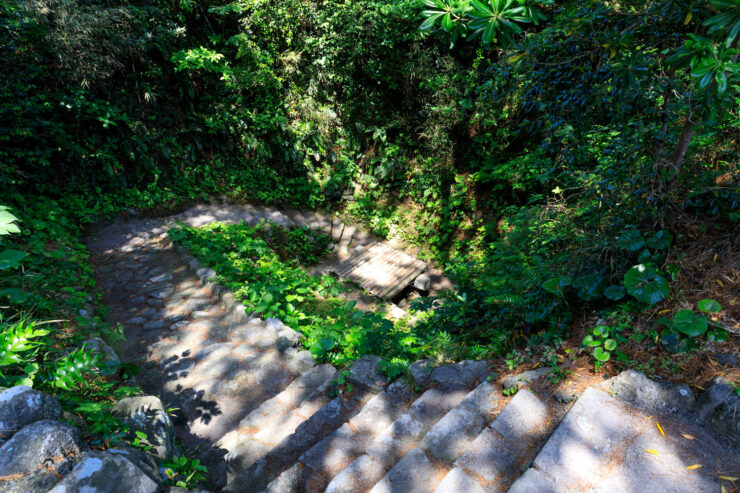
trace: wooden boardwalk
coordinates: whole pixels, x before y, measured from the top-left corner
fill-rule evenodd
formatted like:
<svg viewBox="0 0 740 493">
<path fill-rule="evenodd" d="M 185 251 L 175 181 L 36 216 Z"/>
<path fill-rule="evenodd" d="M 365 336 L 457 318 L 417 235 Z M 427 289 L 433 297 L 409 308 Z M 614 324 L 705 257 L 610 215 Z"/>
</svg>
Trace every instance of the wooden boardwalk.
<svg viewBox="0 0 740 493">
<path fill-rule="evenodd" d="M 426 269 L 425 263 L 385 244 L 377 242 L 373 242 L 365 246 L 360 246 L 353 249 L 352 255 L 339 264 L 335 272 L 340 279 L 355 282 L 365 290 L 384 300 L 391 300 L 407 286 L 413 282 L 419 274 L 423 273 Z"/>
</svg>

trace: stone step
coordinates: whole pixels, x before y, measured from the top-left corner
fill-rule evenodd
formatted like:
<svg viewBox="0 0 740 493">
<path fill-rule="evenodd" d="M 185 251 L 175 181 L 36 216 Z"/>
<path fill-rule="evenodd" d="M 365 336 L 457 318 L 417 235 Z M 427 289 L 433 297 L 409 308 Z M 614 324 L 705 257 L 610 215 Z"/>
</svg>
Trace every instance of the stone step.
<svg viewBox="0 0 740 493">
<path fill-rule="evenodd" d="M 668 386 L 650 380 L 638 372 L 627 371 L 614 378 L 605 391 L 591 388 L 584 391 L 536 456 L 532 465 L 508 490 L 514 493 L 540 491 L 557 493 L 589 489 L 598 484 L 601 491 L 640 492 L 716 492 L 722 490 L 720 475 L 737 477 L 740 466 L 730 450 L 719 442 L 691 413 L 694 407 L 693 395 L 686 386 Z M 696 463 L 702 467 L 687 469 Z"/>
<path fill-rule="evenodd" d="M 353 461 L 333 478 L 326 488 L 326 493 L 357 493 L 369 490 L 405 455 L 408 450 L 416 446 L 422 438 L 445 414 L 464 400 L 467 392 L 458 389 L 448 390 L 430 389 L 423 393 L 410 407 L 407 411 L 399 417 L 367 446 L 365 453 Z"/>
<path fill-rule="evenodd" d="M 401 460 L 391 468 L 373 488 L 370 492 L 406 491 L 431 493 L 450 469 L 452 464 L 468 447 L 484 427 L 490 422 L 502 396 L 492 384 L 483 382 L 432 426 L 418 445 L 405 454 Z"/>
<path fill-rule="evenodd" d="M 356 391 L 350 395 L 333 398 L 318 409 L 308 410 L 312 413 L 291 432 L 272 447 L 272 443 L 265 443 L 266 447 L 260 458 L 245 469 L 230 466 L 228 481 L 223 491 L 233 493 L 249 491 L 261 491 L 266 488 L 268 484 L 286 470 L 293 466 L 299 457 L 321 440 L 332 433 L 359 412 L 362 408 L 374 395 L 372 392 Z M 287 428 L 292 428 L 292 424 L 286 423 Z"/>
<path fill-rule="evenodd" d="M 491 421 L 502 395 L 490 382 L 483 382 L 433 426 L 418 446 L 426 452 L 428 456 L 451 464 L 461 456 L 486 425 Z"/>
<path fill-rule="evenodd" d="M 533 393 L 526 389 L 521 389 L 511 400 L 491 424 L 483 430 L 466 451 L 455 463 L 451 478 L 442 482 L 435 493 L 453 492 L 455 484 L 466 484 L 472 481 L 478 483 L 480 488 L 487 492 L 504 492 L 519 474 L 522 468 L 528 465 L 550 431 L 548 425 L 551 415 L 548 409 Z"/>
<path fill-rule="evenodd" d="M 289 491 L 319 492 L 324 490 L 329 481 L 356 458 L 364 453 L 367 446 L 388 427 L 407 407 L 410 395 L 409 391 L 394 392 L 392 388 L 389 393 L 382 392 L 371 399 L 358 414 L 300 456 L 296 464 L 284 472 L 269 484 L 266 491 L 275 493 Z M 399 388 L 397 384 L 392 387 Z"/>
<path fill-rule="evenodd" d="M 291 427 L 290 423 L 295 423 L 294 430 L 300 422 L 296 421 L 311 408 L 316 409 L 328 401 L 322 396 L 326 386 L 337 372 L 332 366 L 327 364 L 314 367 L 295 380 L 276 396 L 265 401 L 241 420 L 237 428 L 224 435 L 207 451 L 202 456 L 203 461 L 214 476 L 223 478 L 223 483 L 216 486 L 224 486 L 227 475 L 227 462 L 239 462 L 239 467 L 246 468 L 261 457 L 260 452 L 264 450 L 265 443 L 257 438 L 266 436 L 270 439 L 276 439 L 281 434 L 289 433 Z M 250 441 L 255 437 L 255 442 Z"/>
<path fill-rule="evenodd" d="M 256 211 L 253 215 L 257 220 L 264 219 L 265 221 L 269 221 L 284 227 L 290 226 L 291 222 L 284 214 L 275 208 L 262 206 L 255 207 Z"/>
<path fill-rule="evenodd" d="M 370 493 L 385 493 L 392 492 L 415 493 L 431 493 L 439 482 L 441 477 L 438 470 L 435 466 L 427 457 L 424 451 L 419 448 L 412 448 L 402 458 L 370 491 Z"/>
<path fill-rule="evenodd" d="M 286 216 L 292 223 L 296 227 L 308 227 L 309 223 L 306 219 L 301 213 L 300 211 L 292 209 L 288 209 L 283 211 Z"/>
</svg>

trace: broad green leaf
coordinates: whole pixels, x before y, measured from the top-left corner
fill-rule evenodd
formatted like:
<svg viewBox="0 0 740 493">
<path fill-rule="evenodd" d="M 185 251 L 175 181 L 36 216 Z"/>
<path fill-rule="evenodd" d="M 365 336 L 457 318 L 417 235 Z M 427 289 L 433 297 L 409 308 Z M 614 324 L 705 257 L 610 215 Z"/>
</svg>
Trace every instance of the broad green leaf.
<svg viewBox="0 0 740 493">
<path fill-rule="evenodd" d="M 584 345 L 589 347 L 593 347 L 600 346 L 601 342 L 597 340 L 596 341 L 592 335 L 588 335 L 584 337 L 583 342 Z"/>
<path fill-rule="evenodd" d="M 24 252 L 16 250 L 8 249 L 0 251 L 0 270 L 8 269 L 20 265 L 20 261 L 28 255 Z"/>
<path fill-rule="evenodd" d="M 697 306 L 700 311 L 708 313 L 716 313 L 721 311 L 722 309 L 721 305 L 717 301 L 710 299 L 703 299 L 698 302 Z"/>
<path fill-rule="evenodd" d="M 608 351 L 612 351 L 616 349 L 617 345 L 617 341 L 613 339 L 607 339 L 604 343 L 604 348 Z"/>
<path fill-rule="evenodd" d="M 616 241 L 618 247 L 628 251 L 636 251 L 641 249 L 645 245 L 645 241 L 640 231 L 635 229 L 628 231 L 618 237 L 617 242 Z"/>
<path fill-rule="evenodd" d="M 667 249 L 670 245 L 673 238 L 672 234 L 669 231 L 661 230 L 648 237 L 649 238 L 646 240 L 647 246 L 655 250 L 662 250 Z"/>
<path fill-rule="evenodd" d="M 604 279 L 602 275 L 596 272 L 592 272 L 579 277 L 573 281 L 572 286 L 577 289 L 577 296 L 586 301 L 592 301 L 601 298 L 603 289 Z"/>
<path fill-rule="evenodd" d="M 616 301 L 620 300 L 625 297 L 626 292 L 625 288 L 620 285 L 611 285 L 604 290 L 604 297 L 610 300 Z"/>
<path fill-rule="evenodd" d="M 666 298 L 670 291 L 669 282 L 659 271 L 649 264 L 638 264 L 629 269 L 625 274 L 623 283 L 628 293 L 639 301 L 648 304 L 654 304 Z"/>
<path fill-rule="evenodd" d="M 596 347 L 594 350 L 594 356 L 598 361 L 605 362 L 609 360 L 610 358 L 610 354 L 607 350 L 606 352 L 602 347 Z"/>
<path fill-rule="evenodd" d="M 707 331 L 708 325 L 706 320 L 701 314 L 696 314 L 691 310 L 680 310 L 674 315 L 673 322 L 673 327 L 680 332 L 691 337 L 697 337 L 703 334 Z"/>
<path fill-rule="evenodd" d="M 18 222 L 21 221 L 7 210 L 9 209 L 5 206 L 0 206 L 0 235 L 5 235 L 13 233 L 19 233 L 20 230 L 16 224 L 13 223 Z"/>
</svg>

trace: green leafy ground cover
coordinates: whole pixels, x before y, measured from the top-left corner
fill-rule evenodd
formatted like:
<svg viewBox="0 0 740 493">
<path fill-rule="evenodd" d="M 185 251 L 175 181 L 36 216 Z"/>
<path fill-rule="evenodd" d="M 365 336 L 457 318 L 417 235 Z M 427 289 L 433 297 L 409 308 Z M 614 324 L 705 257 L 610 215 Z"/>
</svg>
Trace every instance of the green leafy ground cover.
<svg viewBox="0 0 740 493">
<path fill-rule="evenodd" d="M 329 237 L 305 228 L 285 228 L 264 222 L 256 226 L 246 224 L 226 225 L 217 223 L 201 228 L 180 227 L 169 232 L 170 237 L 185 247 L 202 262 L 215 270 L 223 284 L 234 292 L 236 298 L 244 303 L 248 310 L 266 318 L 273 317 L 305 335 L 303 343 L 314 355 L 318 361 L 329 362 L 342 366 L 366 354 L 380 355 L 385 358 L 386 364 L 403 367 L 416 357 L 425 355 L 434 348 L 427 347 L 401 322 L 395 324 L 379 313 L 361 311 L 355 307 L 356 303 L 341 295 L 351 289 L 331 275 L 311 275 L 307 269 L 318 262 L 328 253 Z"/>
</svg>

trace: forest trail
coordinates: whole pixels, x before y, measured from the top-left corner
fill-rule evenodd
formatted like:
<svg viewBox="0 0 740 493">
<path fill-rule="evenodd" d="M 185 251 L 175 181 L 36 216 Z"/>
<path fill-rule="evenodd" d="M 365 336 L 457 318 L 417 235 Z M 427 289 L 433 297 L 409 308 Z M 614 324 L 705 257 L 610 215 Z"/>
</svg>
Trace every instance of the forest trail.
<svg viewBox="0 0 740 493">
<path fill-rule="evenodd" d="M 662 492 L 720 492 L 720 475 L 738 476 L 738 452 L 712 435 L 693 413 L 708 402 L 703 394 L 697 402 L 688 386 L 663 386 L 636 372 L 626 372 L 596 388 L 589 388 L 570 405 L 544 399 L 523 387 L 512 398 L 491 381 L 488 361 L 468 361 L 436 368 L 414 367 L 417 392 L 400 380 L 388 385 L 378 371 L 379 358 L 368 355 L 355 362 L 346 378 L 354 387 L 332 392 L 332 382 L 340 376 L 330 364 L 316 365 L 310 352 L 300 349 L 300 335 L 276 319 L 264 320 L 248 313 L 232 294 L 211 280 L 216 274 L 167 239 L 165 230 L 177 220 L 196 227 L 214 221 L 228 222 L 270 220 L 282 225 L 301 224 L 297 217 L 318 228 L 319 216 L 248 206 L 214 207 L 202 206 L 171 217 L 118 222 L 101 230 L 89 244 L 105 301 L 111 308 L 110 321 L 124 324 L 127 341 L 120 348 L 122 360 L 142 366 L 137 382 L 147 391 L 161 396 L 168 406 L 177 408 L 176 427 L 184 446 L 207 463 L 212 489 L 234 492 L 328 491 L 333 492 L 563 492 L 567 491 Z M 330 232 L 342 251 L 342 236 Z M 352 257 L 348 247 L 344 259 Z"/>
</svg>

